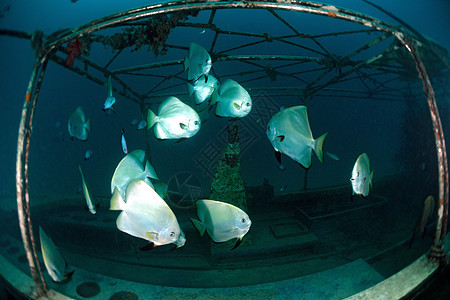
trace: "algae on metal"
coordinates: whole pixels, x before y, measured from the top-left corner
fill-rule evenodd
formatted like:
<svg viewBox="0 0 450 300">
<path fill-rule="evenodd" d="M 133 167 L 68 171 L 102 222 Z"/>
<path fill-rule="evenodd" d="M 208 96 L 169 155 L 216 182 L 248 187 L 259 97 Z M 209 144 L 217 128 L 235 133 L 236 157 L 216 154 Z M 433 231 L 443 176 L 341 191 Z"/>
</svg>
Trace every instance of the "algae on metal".
<svg viewBox="0 0 450 300">
<path fill-rule="evenodd" d="M 212 181 L 210 195 L 210 199 L 226 202 L 240 208 L 245 211 L 247 211 L 247 206 L 244 183 L 241 175 L 240 158 L 239 130 L 237 125 L 233 125 L 227 128 L 228 136 L 228 140 L 220 159 L 216 172 Z"/>
</svg>

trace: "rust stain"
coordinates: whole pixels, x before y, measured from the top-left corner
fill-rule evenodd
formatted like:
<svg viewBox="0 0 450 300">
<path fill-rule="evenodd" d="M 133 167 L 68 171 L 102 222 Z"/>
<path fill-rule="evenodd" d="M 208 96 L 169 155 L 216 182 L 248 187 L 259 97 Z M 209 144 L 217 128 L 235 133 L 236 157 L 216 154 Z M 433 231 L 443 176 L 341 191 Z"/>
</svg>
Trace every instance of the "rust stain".
<svg viewBox="0 0 450 300">
<path fill-rule="evenodd" d="M 328 12 L 327 15 L 331 17 L 337 17 L 336 13 L 332 12 Z"/>
<path fill-rule="evenodd" d="M 30 102 L 31 98 L 31 93 L 29 92 L 26 93 L 26 99 L 25 97 L 26 102 Z"/>
</svg>

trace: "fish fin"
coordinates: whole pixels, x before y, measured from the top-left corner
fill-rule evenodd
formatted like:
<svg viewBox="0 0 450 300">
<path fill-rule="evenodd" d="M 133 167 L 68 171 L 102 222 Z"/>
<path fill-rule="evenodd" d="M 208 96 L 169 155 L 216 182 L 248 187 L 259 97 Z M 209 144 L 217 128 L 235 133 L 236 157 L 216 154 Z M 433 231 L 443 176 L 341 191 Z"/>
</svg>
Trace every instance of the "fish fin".
<svg viewBox="0 0 450 300">
<path fill-rule="evenodd" d="M 273 152 L 275 153 L 275 156 L 279 164 L 281 164 L 281 152 L 277 151 Z"/>
<path fill-rule="evenodd" d="M 373 171 L 372 169 L 370 176 L 369 183 L 371 189 L 372 187 L 373 173 Z"/>
<path fill-rule="evenodd" d="M 152 240 L 158 240 L 159 236 L 160 235 L 156 232 L 145 232 L 146 237 Z"/>
<path fill-rule="evenodd" d="M 202 235 L 203 237 L 204 231 L 205 233 L 205 228 L 204 223 L 198 220 L 191 218 L 190 219 L 196 229 L 199 231 L 201 237 Z"/>
<path fill-rule="evenodd" d="M 148 243 L 148 244 L 144 246 L 139 249 L 141 251 L 149 251 L 157 247 L 157 245 L 156 245 L 152 242 Z"/>
<path fill-rule="evenodd" d="M 76 270 L 73 270 L 65 274 L 64 275 L 64 281 L 69 280 L 70 280 L 73 275 L 75 271 Z M 66 266 L 67 268 L 67 264 L 66 262 Z"/>
<path fill-rule="evenodd" d="M 211 96 L 210 105 L 211 107 L 219 101 L 219 94 L 218 89 L 214 89 L 214 91 Z"/>
<path fill-rule="evenodd" d="M 189 58 L 187 57 L 185 57 L 184 62 L 184 71 L 186 71 L 189 67 Z"/>
<path fill-rule="evenodd" d="M 195 89 L 194 91 L 194 85 L 192 83 L 188 82 L 187 85 L 188 83 L 188 94 L 190 98 L 194 93 Z"/>
<path fill-rule="evenodd" d="M 239 106 L 235 101 L 233 105 L 235 109 L 240 110 L 241 108 L 240 104 Z"/>
<path fill-rule="evenodd" d="M 115 187 L 114 190 L 113 194 L 110 201 L 110 210 L 124 210 L 125 206 L 126 208 L 126 202 L 125 204 L 124 200 L 117 187 Z"/>
<path fill-rule="evenodd" d="M 91 121 L 89 118 L 85 125 L 85 129 L 86 128 L 89 133 L 91 129 Z"/>
<path fill-rule="evenodd" d="M 236 243 L 232 249 L 230 250 L 233 250 L 237 248 L 241 243 L 243 239 L 243 237 L 239 237 L 236 242 Z"/>
<path fill-rule="evenodd" d="M 207 83 L 208 79 L 208 75 L 205 74 L 204 76 L 205 78 L 205 83 Z"/>
<path fill-rule="evenodd" d="M 183 123 L 179 123 L 180 128 L 184 130 L 187 130 L 188 128 L 188 126 Z"/>
<path fill-rule="evenodd" d="M 326 137 L 328 133 L 326 133 L 324 134 L 315 140 L 314 146 L 314 150 L 320 162 L 323 163 L 323 152 L 322 148 L 324 140 Z"/>
<path fill-rule="evenodd" d="M 281 136 L 277 136 L 277 139 L 280 141 L 278 142 L 283 142 L 285 139 L 285 135 L 279 135 Z"/>
<path fill-rule="evenodd" d="M 156 116 L 154 112 L 149 109 L 148 108 L 147 121 L 147 129 L 150 129 L 156 122 Z"/>
</svg>

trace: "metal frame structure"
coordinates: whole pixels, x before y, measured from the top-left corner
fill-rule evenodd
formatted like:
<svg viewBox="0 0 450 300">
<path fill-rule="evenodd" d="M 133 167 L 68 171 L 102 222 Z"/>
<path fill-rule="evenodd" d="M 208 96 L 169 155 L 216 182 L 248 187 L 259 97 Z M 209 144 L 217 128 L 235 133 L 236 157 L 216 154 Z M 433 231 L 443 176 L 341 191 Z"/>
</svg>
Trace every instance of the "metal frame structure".
<svg viewBox="0 0 450 300">
<path fill-rule="evenodd" d="M 314 2 L 283 0 L 261 1 L 219 1 L 185 0 L 151 5 L 115 14 L 69 30 L 60 31 L 46 37 L 39 31 L 29 34 L 0 29 L 0 34 L 31 39 L 36 52 L 36 59 L 25 96 L 18 134 L 16 172 L 17 205 L 21 232 L 32 276 L 35 282 L 38 296 L 44 295 L 47 290 L 38 262 L 31 223 L 28 182 L 28 164 L 29 150 L 33 128 L 33 120 L 41 85 L 48 62 L 52 61 L 102 86 L 106 86 L 106 80 L 110 75 L 114 83 L 114 91 L 140 106 L 141 112 L 151 103 L 164 96 L 167 89 L 175 86 L 163 87 L 170 79 L 175 78 L 185 85 L 186 80 L 180 77 L 181 72 L 165 76 L 143 72 L 149 70 L 182 64 L 183 60 L 175 60 L 111 70 L 110 66 L 114 60 L 122 54 L 124 48 L 136 46 L 136 28 L 148 33 L 147 38 L 138 42 L 153 48 L 154 54 L 162 54 L 170 48 L 188 49 L 187 47 L 165 43 L 171 29 L 180 26 L 211 30 L 215 35 L 209 50 L 214 61 L 235 61 L 254 67 L 246 73 L 257 76 L 249 80 L 287 76 L 298 80 L 299 86 L 274 88 L 267 92 L 277 96 L 290 95 L 300 95 L 307 101 L 318 96 L 340 96 L 386 100 L 401 95 L 402 91 L 390 88 L 386 82 L 376 79 L 379 74 L 393 74 L 393 79 L 403 76 L 410 76 L 404 68 L 385 65 L 381 63 L 388 55 L 399 50 L 406 50 L 410 55 L 423 85 L 431 117 L 439 169 L 439 193 L 438 216 L 434 244 L 430 252 L 430 259 L 444 261 L 443 241 L 445 237 L 448 214 L 449 182 L 445 140 L 432 86 L 417 48 L 424 47 L 432 50 L 448 68 L 448 60 L 437 47 L 415 32 L 394 26 L 372 17 L 345 9 Z M 326 35 L 315 36 L 299 32 L 281 15 L 279 11 L 289 11 L 317 15 L 364 25 L 367 29 L 348 32 L 328 33 L 335 36 L 358 33 L 380 33 L 374 39 L 343 57 L 332 54 L 321 44 L 320 39 Z M 291 30 L 291 35 L 275 36 L 243 32 L 228 31 L 215 25 L 214 20 L 217 12 L 225 9 L 263 9 Z M 77 39 L 85 45 L 100 43 L 112 49 L 115 53 L 110 61 L 102 67 L 81 53 L 75 56 L 76 65 L 68 65 L 60 55 L 67 55 L 67 44 Z M 315 53 L 313 56 L 249 55 L 232 55 L 227 53 L 233 50 L 242 49 L 256 44 L 269 43 L 274 40 Z M 219 37 L 226 34 L 251 37 L 256 41 L 217 53 L 214 47 Z M 140 93 L 121 78 L 123 74 L 130 75 L 160 77 L 159 81 L 145 93 Z M 318 67 L 303 72 L 320 72 L 314 80 L 307 82 L 297 74 L 284 72 L 283 67 L 313 62 Z M 358 60 L 354 57 L 391 36 L 397 42 L 381 53 L 364 60 Z M 356 91 L 342 90 L 331 86 L 336 83 L 345 81 L 356 77 L 366 86 L 366 90 Z M 129 30 L 115 36 L 119 40 L 96 34 L 99 30 L 123 27 Z M 209 11 L 209 21 L 202 23 L 188 22 L 187 18 L 201 11 Z M 314 49 L 291 41 L 292 36 L 306 39 L 316 45 Z M 148 40 L 148 34 L 153 32 L 167 35 L 160 39 Z M 261 61 L 284 61 L 281 65 L 270 67 Z M 377 73 L 368 74 L 365 69 L 372 69 L 377 66 Z M 254 88 L 249 90 L 254 92 L 265 88 Z M 95 72 L 103 74 L 104 78 L 96 76 Z"/>
</svg>

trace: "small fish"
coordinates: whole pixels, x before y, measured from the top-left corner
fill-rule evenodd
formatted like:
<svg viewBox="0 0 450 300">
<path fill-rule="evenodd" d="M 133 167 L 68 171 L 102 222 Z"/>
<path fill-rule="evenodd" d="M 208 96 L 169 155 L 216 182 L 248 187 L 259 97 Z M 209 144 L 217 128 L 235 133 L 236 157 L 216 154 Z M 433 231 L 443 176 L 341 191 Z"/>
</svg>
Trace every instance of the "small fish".
<svg viewBox="0 0 450 300">
<path fill-rule="evenodd" d="M 116 98 L 113 96 L 112 91 L 111 75 L 109 75 L 107 84 L 108 86 L 108 96 L 105 101 L 104 105 L 103 110 L 107 112 L 111 110 L 116 101 Z"/>
<path fill-rule="evenodd" d="M 340 160 L 338 156 L 335 154 L 328 152 L 325 151 L 325 154 L 330 158 L 334 160 L 338 161 Z"/>
<path fill-rule="evenodd" d="M 89 149 L 87 150 L 86 151 L 84 157 L 85 160 L 89 160 L 93 153 L 93 150 Z"/>
<path fill-rule="evenodd" d="M 154 126 L 154 134 L 159 139 L 172 139 L 189 138 L 195 135 L 200 129 L 201 125 L 201 121 L 196 111 L 186 104 L 182 102 L 176 97 L 169 97 L 159 106 L 158 117 L 149 109 L 147 119 L 147 128 L 149 129 Z"/>
<path fill-rule="evenodd" d="M 190 43 L 188 55 L 184 60 L 184 70 L 188 72 L 188 81 L 197 81 L 200 77 L 204 75 L 206 80 L 212 66 L 212 61 L 210 56 L 207 50 L 200 45 L 196 43 Z"/>
<path fill-rule="evenodd" d="M 198 220 L 191 218 L 191 220 L 194 226 L 199 232 L 202 237 L 205 231 L 207 231 L 212 240 L 217 243 L 227 241 L 237 237 L 235 248 L 239 245 L 245 235 L 249 230 L 252 223 L 247 214 L 239 208 L 227 203 L 213 200 L 200 200 L 196 202 Z"/>
<path fill-rule="evenodd" d="M 61 122 L 57 121 L 55 123 L 55 127 L 59 129 L 59 127 L 60 129 L 62 125 Z"/>
<path fill-rule="evenodd" d="M 283 164 L 279 164 L 278 169 L 282 170 L 280 171 L 285 171 L 286 170 L 284 165 Z"/>
<path fill-rule="evenodd" d="M 206 29 L 205 29 L 200 32 L 198 33 L 200 34 L 204 34 L 206 31 Z"/>
<path fill-rule="evenodd" d="M 116 221 L 117 228 L 122 231 L 133 236 L 147 240 L 155 246 L 158 246 L 173 243 L 178 247 L 182 247 L 186 240 L 184 235 L 173 212 L 166 203 L 150 186 L 140 179 L 132 181 L 127 187 L 126 192 L 126 202 L 116 187 L 111 199 L 110 210 L 122 210 Z"/>
<path fill-rule="evenodd" d="M 91 213 L 92 214 L 96 214 L 96 208 L 93 201 L 88 188 L 80 165 L 79 164 L 78 168 L 81 175 L 82 181 L 83 193 L 85 197 L 86 203 L 88 208 Z"/>
<path fill-rule="evenodd" d="M 145 158 L 145 151 L 140 149 L 132 151 L 128 154 L 121 160 L 116 168 L 111 181 L 111 193 L 113 193 L 116 186 L 124 196 L 127 185 L 132 181 L 136 179 L 140 179 L 145 181 L 148 185 L 153 186 L 149 179 L 150 178 L 154 179 L 159 180 L 155 170 L 151 164 Z"/>
<path fill-rule="evenodd" d="M 124 128 L 122 128 L 121 143 L 123 152 L 125 153 L 123 154 L 128 154 L 128 150 L 126 141 L 124 133 Z"/>
<path fill-rule="evenodd" d="M 423 210 L 421 215 L 417 221 L 416 225 L 414 229 L 410 243 L 409 248 L 411 248 L 415 238 L 416 234 L 423 232 L 423 237 L 425 237 L 426 233 L 426 228 L 429 221 L 430 220 L 434 210 L 434 206 L 435 202 L 434 197 L 430 195 L 425 199 L 424 204 Z"/>
<path fill-rule="evenodd" d="M 221 84 L 220 88 L 213 93 L 211 100 L 211 105 L 217 104 L 215 111 L 215 115 L 222 117 L 242 118 L 249 114 L 252 108 L 252 101 L 250 96 L 248 92 L 240 85 L 236 81 L 228 79 L 223 83 Z"/>
<path fill-rule="evenodd" d="M 139 122 L 139 120 L 137 119 L 133 119 L 130 124 L 133 126 L 136 126 Z"/>
<path fill-rule="evenodd" d="M 53 281 L 59 283 L 64 281 L 70 279 L 73 274 L 74 270 L 70 271 L 67 263 L 51 239 L 44 231 L 39 225 L 39 230 L 41 249 L 42 254 L 45 266 L 49 274 Z"/>
<path fill-rule="evenodd" d="M 217 79 L 213 76 L 209 75 L 207 81 L 203 80 L 203 75 L 200 79 L 193 83 L 188 82 L 188 90 L 189 96 L 193 96 L 196 104 L 198 104 L 202 103 L 207 100 L 209 100 L 213 93 L 213 92 L 219 88 L 219 83 Z"/>
<path fill-rule="evenodd" d="M 281 164 L 281 153 L 282 153 L 290 157 L 297 162 L 304 168 L 309 168 L 311 164 L 312 149 L 315 152 L 320 162 L 323 162 L 323 156 L 322 145 L 327 133 L 324 134 L 317 139 L 313 139 L 308 119 L 307 110 L 306 106 L 293 106 L 295 107 L 286 108 L 275 114 L 271 119 L 268 124 L 266 132 L 267 136 L 276 152 L 277 159 Z"/>
<path fill-rule="evenodd" d="M 369 194 L 369 189 L 372 185 L 373 175 L 373 171 L 374 170 L 370 171 L 370 167 L 369 158 L 367 154 L 363 152 L 357 159 L 354 165 L 351 178 L 350 180 L 352 185 L 353 190 L 352 195 L 359 194 L 366 198 Z"/>
<path fill-rule="evenodd" d="M 142 130 L 142 129 L 146 128 L 147 124 L 148 123 L 144 120 L 141 120 L 138 125 L 136 129 L 138 130 Z"/>
<path fill-rule="evenodd" d="M 89 136 L 89 133 L 91 129 L 91 123 L 90 119 L 87 119 L 83 110 L 82 107 L 78 107 L 71 115 L 68 122 L 68 130 L 71 137 L 74 138 L 74 137 L 82 141 L 87 141 Z"/>
<path fill-rule="evenodd" d="M 115 104 L 116 100 L 116 98 L 112 96 L 111 96 L 107 97 L 107 98 L 104 103 L 104 106 L 102 110 L 107 112 L 113 109 L 113 105 Z"/>
</svg>

